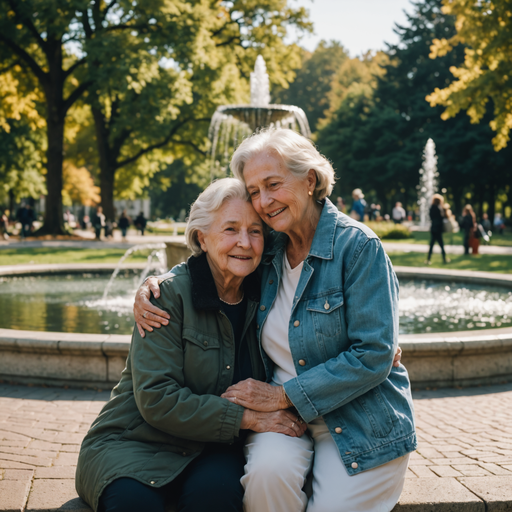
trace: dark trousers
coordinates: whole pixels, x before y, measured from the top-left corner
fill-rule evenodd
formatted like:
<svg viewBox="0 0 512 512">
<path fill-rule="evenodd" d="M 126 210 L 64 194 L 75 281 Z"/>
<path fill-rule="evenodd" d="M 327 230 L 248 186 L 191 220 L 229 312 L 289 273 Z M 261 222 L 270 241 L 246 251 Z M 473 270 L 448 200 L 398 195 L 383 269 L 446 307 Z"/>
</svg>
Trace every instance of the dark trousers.
<svg viewBox="0 0 512 512">
<path fill-rule="evenodd" d="M 245 460 L 243 454 L 241 445 L 233 446 L 220 445 L 207 448 L 199 457 L 189 464 L 180 476 L 174 481 L 162 487 L 158 488 L 143 484 L 131 478 L 122 478 L 115 480 L 105 488 L 101 496 L 99 510 L 103 512 L 140 512 L 144 511 L 159 512 L 165 512 L 168 503 L 177 503 L 176 512 L 242 512 L 243 489 L 239 481 L 244 473 Z"/>
<path fill-rule="evenodd" d="M 469 254 L 469 250 L 470 244 L 469 242 L 471 234 L 470 231 L 466 231 L 465 230 L 463 243 L 464 247 L 464 254 Z"/>
<path fill-rule="evenodd" d="M 441 231 L 431 231 L 431 237 L 429 251 L 427 260 L 430 261 L 434 245 L 436 241 L 437 241 L 441 249 L 443 260 L 444 261 L 446 261 L 446 256 L 445 252 L 443 239 Z"/>
</svg>

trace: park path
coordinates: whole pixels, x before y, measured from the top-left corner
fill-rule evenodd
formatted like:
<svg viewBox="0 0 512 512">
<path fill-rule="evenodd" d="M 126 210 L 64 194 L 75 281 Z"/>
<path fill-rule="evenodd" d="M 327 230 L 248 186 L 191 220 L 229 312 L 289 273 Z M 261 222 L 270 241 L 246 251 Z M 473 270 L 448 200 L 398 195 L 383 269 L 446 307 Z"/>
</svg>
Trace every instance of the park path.
<svg viewBox="0 0 512 512">
<path fill-rule="evenodd" d="M 412 454 L 405 487 L 395 512 L 458 512 L 498 512 L 512 510 L 512 383 L 496 386 L 474 388 L 415 391 L 414 398 L 419 444 L 418 450 Z M 81 390 L 0 384 L 0 511 L 58 511 L 90 512 L 89 508 L 78 497 L 74 489 L 74 475 L 80 444 L 90 425 L 109 396 L 106 391 Z"/>
<path fill-rule="evenodd" d="M 58 248 L 79 248 L 84 249 L 99 248 L 103 249 L 106 248 L 127 249 L 132 246 L 138 244 L 169 242 L 185 242 L 185 237 L 181 235 L 174 236 L 170 235 L 148 235 L 142 236 L 131 233 L 124 242 L 119 232 L 115 231 L 113 239 L 109 240 L 98 241 L 91 239 L 80 241 L 57 241 L 35 240 L 20 241 L 16 239 L 5 241 L 0 241 L 0 250 L 4 249 L 33 248 L 49 247 Z M 409 252 L 428 253 L 429 246 L 425 244 L 405 243 L 384 241 L 383 245 L 387 253 L 402 252 Z M 487 245 L 480 245 L 479 249 L 479 253 L 483 254 L 498 255 L 512 255 L 512 247 Z M 462 245 L 445 245 L 446 253 L 463 255 L 464 249 Z M 434 253 L 440 253 L 440 249 L 437 243 L 434 249 Z M 87 234 L 91 235 L 93 233 L 85 232 L 80 232 L 80 235 Z"/>
</svg>

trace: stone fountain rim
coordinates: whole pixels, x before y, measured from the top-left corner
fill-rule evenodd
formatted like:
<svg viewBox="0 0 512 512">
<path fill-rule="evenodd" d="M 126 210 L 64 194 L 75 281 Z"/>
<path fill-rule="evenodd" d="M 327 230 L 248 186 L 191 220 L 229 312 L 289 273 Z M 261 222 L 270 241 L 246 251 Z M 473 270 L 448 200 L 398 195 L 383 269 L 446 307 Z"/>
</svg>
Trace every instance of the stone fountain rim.
<svg viewBox="0 0 512 512">
<path fill-rule="evenodd" d="M 129 351 L 131 339 L 129 335 L 46 332 L 0 329 L 0 379 L 15 382 L 78 387 L 113 387 L 118 381 Z M 498 328 L 467 335 L 468 331 L 400 336 L 398 341 L 404 352 L 404 363 L 408 369 L 413 386 L 418 389 L 431 386 L 438 387 L 469 386 L 507 381 L 512 378 L 512 328 Z M 491 284 L 512 288 L 512 276 L 479 272 L 452 271 L 406 267 L 394 267 L 399 276 L 432 279 L 447 279 Z M 44 265 L 20 265 L 0 267 L 0 276 L 18 276 L 91 272 L 95 273 L 114 271 L 115 264 L 48 264 Z M 125 269 L 142 268 L 143 264 L 129 264 L 121 267 Z"/>
</svg>

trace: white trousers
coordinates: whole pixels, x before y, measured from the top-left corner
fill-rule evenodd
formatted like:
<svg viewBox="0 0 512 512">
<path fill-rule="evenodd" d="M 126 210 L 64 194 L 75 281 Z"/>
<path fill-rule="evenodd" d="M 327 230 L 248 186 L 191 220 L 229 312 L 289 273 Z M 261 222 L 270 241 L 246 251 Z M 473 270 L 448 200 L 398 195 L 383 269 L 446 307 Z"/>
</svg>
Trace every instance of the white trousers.
<svg viewBox="0 0 512 512">
<path fill-rule="evenodd" d="M 348 475 L 335 443 L 323 419 L 319 418 L 308 425 L 308 432 L 300 438 L 293 438 L 283 434 L 271 433 L 255 433 L 248 436 L 245 448 L 245 453 L 247 462 L 241 482 L 245 490 L 244 512 L 304 512 L 307 508 L 307 512 L 390 512 L 397 502 L 402 491 L 409 459 L 409 454 L 376 468 L 352 476 Z M 312 494 L 309 502 L 303 487 L 312 468 Z"/>
</svg>

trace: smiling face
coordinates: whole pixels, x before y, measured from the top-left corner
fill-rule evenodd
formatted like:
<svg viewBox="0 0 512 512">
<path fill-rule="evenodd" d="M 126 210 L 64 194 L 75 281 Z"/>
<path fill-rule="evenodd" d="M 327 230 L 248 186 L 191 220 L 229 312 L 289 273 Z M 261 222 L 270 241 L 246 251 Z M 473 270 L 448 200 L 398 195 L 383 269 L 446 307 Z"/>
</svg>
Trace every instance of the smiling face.
<svg viewBox="0 0 512 512">
<path fill-rule="evenodd" d="M 263 225 L 261 220 L 250 203 L 241 199 L 232 199 L 226 201 L 215 214 L 210 228 L 207 233 L 198 232 L 198 240 L 202 249 L 206 253 L 208 261 L 214 277 L 218 276 L 225 280 L 234 277 L 245 277 L 254 271 L 260 263 L 264 247 Z"/>
<path fill-rule="evenodd" d="M 265 222 L 274 230 L 287 233 L 294 231 L 301 231 L 302 227 L 306 223 L 314 208 L 314 202 L 309 192 L 313 193 L 316 183 L 316 173 L 311 169 L 306 179 L 298 179 L 289 171 L 281 157 L 274 153 L 261 152 L 246 162 L 243 173 L 246 186 L 255 210 Z"/>
</svg>

